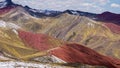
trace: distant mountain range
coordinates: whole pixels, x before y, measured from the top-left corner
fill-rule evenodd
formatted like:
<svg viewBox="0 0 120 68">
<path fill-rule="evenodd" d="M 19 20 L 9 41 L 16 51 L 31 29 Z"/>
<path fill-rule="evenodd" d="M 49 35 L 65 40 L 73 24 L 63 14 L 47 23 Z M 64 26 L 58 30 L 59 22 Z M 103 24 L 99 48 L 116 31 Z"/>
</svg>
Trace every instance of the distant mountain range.
<svg viewBox="0 0 120 68">
<path fill-rule="evenodd" d="M 120 25 L 120 14 L 117 14 L 113 13 L 106 11 L 108 12 L 103 12 L 102 14 L 98 14 L 86 12 L 75 10 L 69 10 L 61 11 L 47 10 L 43 10 L 33 9 L 28 6 L 24 6 L 16 4 L 14 4 L 11 0 L 7 0 L 2 2 L 1 1 L 0 6 L 1 8 L 5 8 L 11 6 L 15 6 L 13 7 L 18 6 L 20 6 L 24 8 L 29 14 L 35 17 L 39 17 L 37 18 L 44 17 L 54 17 L 61 14 L 66 13 L 70 14 L 75 15 L 85 16 L 90 18 L 94 20 L 107 22 L 110 23 L 112 22 L 113 23 Z"/>
</svg>

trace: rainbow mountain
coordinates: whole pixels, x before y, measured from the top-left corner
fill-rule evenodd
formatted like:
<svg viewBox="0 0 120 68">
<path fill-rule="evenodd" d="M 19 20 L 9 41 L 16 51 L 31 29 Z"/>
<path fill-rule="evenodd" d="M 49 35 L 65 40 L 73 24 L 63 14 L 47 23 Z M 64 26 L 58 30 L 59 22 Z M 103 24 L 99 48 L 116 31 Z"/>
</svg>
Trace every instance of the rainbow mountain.
<svg viewBox="0 0 120 68">
<path fill-rule="evenodd" d="M 65 63 L 73 67 L 78 66 L 76 67 L 81 67 L 83 66 L 87 68 L 95 68 L 101 66 L 105 66 L 109 68 L 119 68 L 120 66 L 120 49 L 119 51 L 120 45 L 120 24 L 119 26 L 120 20 L 120 15 L 109 12 L 105 12 L 101 14 L 97 14 L 79 11 L 73 10 L 60 11 L 46 10 L 41 10 L 33 9 L 27 6 L 25 6 L 25 7 L 21 5 L 15 4 L 10 0 L 6 0 L 6 1 L 0 3 L 2 4 L 0 10 L 0 44 L 1 56 L 5 58 L 0 59 L 2 61 L 24 61 L 33 62 L 52 63 L 56 63 L 61 65 L 62 67 Z"/>
</svg>

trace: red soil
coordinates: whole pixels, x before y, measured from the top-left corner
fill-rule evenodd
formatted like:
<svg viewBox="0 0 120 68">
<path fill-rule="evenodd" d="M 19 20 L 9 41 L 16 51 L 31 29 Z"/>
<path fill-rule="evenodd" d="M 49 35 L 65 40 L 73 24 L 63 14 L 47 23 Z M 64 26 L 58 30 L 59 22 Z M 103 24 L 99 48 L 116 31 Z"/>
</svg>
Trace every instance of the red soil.
<svg viewBox="0 0 120 68">
<path fill-rule="evenodd" d="M 78 44 L 67 44 L 65 45 L 64 45 L 58 48 L 51 51 L 50 53 L 55 56 L 69 63 L 79 63 L 92 65 L 96 65 L 105 66 L 109 68 L 120 68 L 120 60 L 111 58 L 111 57 L 104 56 L 91 49 Z"/>
<path fill-rule="evenodd" d="M 19 36 L 24 42 L 24 43 L 33 48 L 43 51 L 43 50 L 47 50 L 51 47 L 49 46 L 51 45 L 47 44 L 48 36 L 47 36 L 43 34 L 36 34 L 28 32 L 22 31 L 17 31 L 19 32 Z"/>
<path fill-rule="evenodd" d="M 77 44 L 69 44 L 69 43 L 67 44 L 63 43 L 65 44 L 60 44 L 63 46 L 56 47 L 56 48 L 49 51 L 50 54 L 55 56 L 67 62 L 68 63 L 79 63 L 92 65 L 96 65 L 105 66 L 109 68 L 120 68 L 120 60 L 118 59 L 114 59 L 110 57 L 106 56 L 104 56 L 91 49 L 81 45 Z M 51 38 L 46 35 L 42 34 L 35 34 L 30 32 L 26 32 L 24 31 L 18 30 L 19 36 L 24 42 L 26 44 L 30 47 L 32 47 L 40 51 L 47 50 L 51 49 L 49 48 L 53 46 L 55 45 L 53 45 L 49 43 L 48 44 L 48 39 Z"/>
<path fill-rule="evenodd" d="M 120 34 L 120 26 L 113 23 L 105 23 L 105 25 L 109 28 L 110 28 L 111 31 L 115 33 Z"/>
<path fill-rule="evenodd" d="M 4 14 L 8 12 L 14 8 L 16 7 L 12 6 L 8 6 L 4 8 L 1 8 L 0 11 L 0 15 Z"/>
</svg>

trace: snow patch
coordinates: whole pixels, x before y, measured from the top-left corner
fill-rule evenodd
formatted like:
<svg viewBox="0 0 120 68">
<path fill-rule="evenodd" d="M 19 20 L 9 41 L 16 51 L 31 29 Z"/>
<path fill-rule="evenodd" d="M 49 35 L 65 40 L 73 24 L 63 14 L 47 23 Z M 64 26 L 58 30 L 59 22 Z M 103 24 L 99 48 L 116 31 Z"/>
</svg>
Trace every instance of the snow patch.
<svg viewBox="0 0 120 68">
<path fill-rule="evenodd" d="M 21 28 L 17 25 L 16 24 L 7 22 L 0 20 L 0 27 L 9 28 L 16 29 L 18 29 Z"/>
<path fill-rule="evenodd" d="M 16 34 L 18 35 L 18 33 L 16 29 L 11 30 Z"/>
<path fill-rule="evenodd" d="M 94 27 L 94 24 L 90 22 L 89 21 L 88 26 L 93 27 Z"/>
<path fill-rule="evenodd" d="M 0 27 L 6 27 L 6 22 L 5 22 L 1 20 L 0 21 Z"/>
<path fill-rule="evenodd" d="M 17 33 L 16 29 L 22 28 L 17 25 L 13 23 L 10 23 L 0 20 L 0 26 L 1 28 L 5 28 L 12 29 L 13 32 L 18 35 L 18 31 Z"/>
<path fill-rule="evenodd" d="M 9 60 L 9 58 L 5 57 L 2 55 L 0 55 L 0 59 L 5 60 Z"/>
<path fill-rule="evenodd" d="M 70 11 L 73 13 L 71 14 L 78 15 L 79 15 L 79 13 L 75 11 Z"/>
<path fill-rule="evenodd" d="M 0 62 L 0 68 L 30 68 L 28 67 L 33 68 L 67 68 L 63 66 L 56 66 L 48 64 L 44 64 L 40 63 L 39 64 L 35 63 L 31 63 L 23 62 L 19 62 L 10 61 L 6 62 Z"/>
<path fill-rule="evenodd" d="M 8 2 L 0 2 L 0 8 L 2 8 L 6 7 L 7 3 Z"/>
<path fill-rule="evenodd" d="M 10 28 L 14 29 L 18 29 L 21 28 L 17 25 L 13 23 L 7 23 L 7 27 Z"/>
<path fill-rule="evenodd" d="M 63 60 L 56 57 L 57 56 L 52 55 L 51 57 L 54 63 L 68 63 L 64 61 Z"/>
</svg>

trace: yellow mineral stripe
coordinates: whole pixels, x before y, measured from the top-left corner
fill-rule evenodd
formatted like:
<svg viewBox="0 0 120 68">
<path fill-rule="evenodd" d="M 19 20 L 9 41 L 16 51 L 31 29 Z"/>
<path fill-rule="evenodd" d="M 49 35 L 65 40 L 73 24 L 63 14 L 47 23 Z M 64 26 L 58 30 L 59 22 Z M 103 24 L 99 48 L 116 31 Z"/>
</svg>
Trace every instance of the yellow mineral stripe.
<svg viewBox="0 0 120 68">
<path fill-rule="evenodd" d="M 2 43 L 15 47 L 25 49 L 29 50 L 33 50 L 33 49 L 28 47 L 22 46 L 21 46 L 18 44 L 13 43 L 11 42 L 7 42 L 0 40 L 0 43 Z"/>
<path fill-rule="evenodd" d="M 38 57 L 47 55 L 47 51 L 43 51 L 45 52 L 38 52 L 34 54 L 32 54 L 25 56 L 21 56 L 20 58 L 25 60 L 28 59 L 35 57 Z"/>
<path fill-rule="evenodd" d="M 6 50 L 7 50 L 13 55 L 17 57 L 21 57 L 20 56 L 17 52 L 17 50 L 16 52 L 13 48 L 9 48 L 7 45 L 3 45 Z"/>
</svg>

